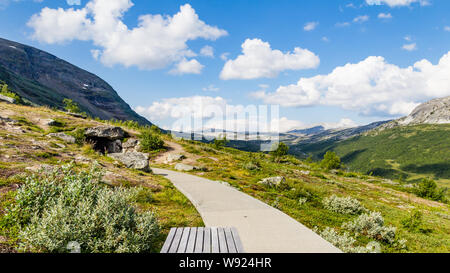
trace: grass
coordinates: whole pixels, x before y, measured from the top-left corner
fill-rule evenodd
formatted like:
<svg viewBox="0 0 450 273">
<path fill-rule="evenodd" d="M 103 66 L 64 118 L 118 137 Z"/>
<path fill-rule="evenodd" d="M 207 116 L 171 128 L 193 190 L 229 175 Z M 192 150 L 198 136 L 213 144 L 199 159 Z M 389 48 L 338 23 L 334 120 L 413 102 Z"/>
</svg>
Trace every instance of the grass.
<svg viewBox="0 0 450 273">
<path fill-rule="evenodd" d="M 274 162 L 270 156 L 262 153 L 255 153 L 245 152 L 229 148 L 215 148 L 211 145 L 189 141 L 180 141 L 186 153 L 187 158 L 199 157 L 194 164 L 205 169 L 192 172 L 203 177 L 218 181 L 225 181 L 237 189 L 281 210 L 311 229 L 316 227 L 320 229 L 327 227 L 332 227 L 342 232 L 342 224 L 351 220 L 356 216 L 343 215 L 326 210 L 321 203 L 323 199 L 334 194 L 341 196 L 350 196 L 357 199 L 368 209 L 381 212 L 387 224 L 397 227 L 398 238 L 407 240 L 407 250 L 383 243 L 383 252 L 450 252 L 450 224 L 449 217 L 444 216 L 449 214 L 449 205 L 430 201 L 419 198 L 412 194 L 399 191 L 394 188 L 402 186 L 385 185 L 384 180 L 355 172 L 340 171 L 336 173 L 324 170 L 314 163 L 309 164 L 290 156 L 284 157 L 280 163 Z M 401 224 L 401 220 L 409 216 L 412 210 L 420 210 L 423 215 L 423 229 L 432 231 L 427 233 L 415 232 L 410 231 Z M 274 176 L 285 176 L 288 186 L 284 188 L 270 188 L 257 184 L 261 179 Z M 368 244 L 369 238 L 358 235 L 357 240 L 360 245 Z M 258 164 L 259 168 L 250 170 L 245 167 L 249 163 Z M 162 164 L 158 167 L 173 168 L 173 165 Z M 219 161 L 207 160 L 211 156 Z M 300 201 L 304 198 L 308 199 L 306 203 Z"/>
</svg>

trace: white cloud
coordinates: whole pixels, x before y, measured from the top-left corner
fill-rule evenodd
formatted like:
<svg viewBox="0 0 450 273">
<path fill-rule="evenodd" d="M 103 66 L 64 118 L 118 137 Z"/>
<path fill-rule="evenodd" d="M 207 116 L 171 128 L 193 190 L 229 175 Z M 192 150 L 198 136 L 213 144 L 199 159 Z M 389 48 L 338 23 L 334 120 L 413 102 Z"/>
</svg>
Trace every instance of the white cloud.
<svg viewBox="0 0 450 273">
<path fill-rule="evenodd" d="M 42 42 L 53 44 L 68 42 L 75 40 L 92 41 L 94 45 L 98 47 L 97 56 L 103 64 L 109 66 L 120 64 L 127 67 L 136 66 L 142 69 L 162 69 L 177 62 L 179 67 L 187 64 L 185 58 L 196 56 L 187 45 L 187 41 L 199 39 L 214 40 L 228 34 L 225 30 L 207 24 L 200 20 L 194 9 L 188 4 L 181 6 L 179 12 L 172 16 L 166 15 L 141 15 L 138 19 L 138 26 L 131 29 L 122 21 L 122 17 L 134 4 L 129 0 L 90 0 L 84 8 L 76 9 L 59 9 L 43 8 L 39 13 L 32 16 L 27 25 L 34 30 L 32 37 Z M 189 65 L 193 66 L 195 61 L 191 60 Z"/>
<path fill-rule="evenodd" d="M 218 92 L 220 89 L 214 85 L 212 84 L 202 89 L 203 91 L 208 92 Z"/>
<path fill-rule="evenodd" d="M 329 42 L 330 41 L 328 37 L 325 36 L 320 39 L 325 42 Z"/>
<path fill-rule="evenodd" d="M 403 68 L 387 63 L 383 57 L 372 56 L 358 63 L 336 67 L 330 74 L 300 79 L 298 83 L 286 86 L 281 86 L 273 93 L 260 92 L 252 95 L 270 104 L 278 104 L 288 107 L 296 107 L 316 105 L 325 105 L 338 106 L 348 110 L 353 110 L 365 115 L 385 115 L 392 116 L 407 115 L 420 103 L 433 98 L 450 96 L 450 51 L 440 59 L 438 64 L 434 65 L 426 59 L 420 61 L 411 66 Z"/>
<path fill-rule="evenodd" d="M 68 5 L 81 5 L 81 0 L 68 0 L 66 1 Z"/>
<path fill-rule="evenodd" d="M 303 29 L 306 31 L 311 31 L 315 29 L 319 24 L 319 22 L 309 22 L 305 24 Z"/>
<path fill-rule="evenodd" d="M 347 27 L 351 25 L 349 22 L 340 22 L 335 24 L 337 25 L 335 26 L 340 27 Z"/>
<path fill-rule="evenodd" d="M 391 14 L 392 13 L 379 13 L 378 16 L 379 19 L 391 19 L 393 18 Z"/>
<path fill-rule="evenodd" d="M 417 50 L 417 45 L 416 43 L 412 43 L 410 44 L 406 44 L 402 46 L 402 49 L 408 51 L 412 51 Z"/>
<path fill-rule="evenodd" d="M 210 46 L 207 45 L 203 47 L 200 52 L 201 55 L 207 57 L 212 57 L 210 58 L 214 57 L 214 49 Z"/>
<path fill-rule="evenodd" d="M 369 16 L 367 15 L 360 15 L 362 16 L 358 16 L 353 19 L 353 22 L 356 23 L 361 23 L 365 22 L 369 20 Z"/>
<path fill-rule="evenodd" d="M 175 66 L 169 73 L 176 75 L 191 74 L 201 74 L 201 72 L 204 66 L 194 59 L 188 60 L 184 58 L 184 59 L 179 62 Z"/>
<path fill-rule="evenodd" d="M 240 55 L 234 60 L 228 60 L 225 64 L 219 78 L 226 80 L 235 79 L 246 79 L 269 78 L 275 77 L 281 72 L 287 70 L 296 70 L 316 68 L 319 65 L 320 61 L 319 57 L 309 50 L 297 47 L 291 52 L 284 53 L 279 50 L 272 50 L 270 44 L 259 39 L 247 39 L 242 45 L 242 55 Z"/>
<path fill-rule="evenodd" d="M 405 35 L 404 40 L 408 41 L 412 41 L 412 40 L 411 36 L 406 36 Z"/>
<path fill-rule="evenodd" d="M 450 26 L 446 26 L 445 25 L 444 30 L 450 32 Z"/>
<path fill-rule="evenodd" d="M 425 6 L 430 4 L 431 3 L 427 0 L 366 0 L 366 3 L 369 5 L 381 5 L 385 4 L 389 6 L 390 7 L 394 7 L 409 6 L 414 3 L 418 3 L 422 6 Z"/>
<path fill-rule="evenodd" d="M 328 129 L 347 128 L 352 128 L 358 126 L 358 124 L 352 120 L 348 118 L 344 118 L 337 122 L 326 122 L 319 124 L 322 125 L 326 130 Z"/>
<path fill-rule="evenodd" d="M 222 54 L 221 53 L 220 57 L 223 61 L 227 61 L 228 59 L 228 55 L 229 57 L 230 53 L 226 52 Z"/>
</svg>

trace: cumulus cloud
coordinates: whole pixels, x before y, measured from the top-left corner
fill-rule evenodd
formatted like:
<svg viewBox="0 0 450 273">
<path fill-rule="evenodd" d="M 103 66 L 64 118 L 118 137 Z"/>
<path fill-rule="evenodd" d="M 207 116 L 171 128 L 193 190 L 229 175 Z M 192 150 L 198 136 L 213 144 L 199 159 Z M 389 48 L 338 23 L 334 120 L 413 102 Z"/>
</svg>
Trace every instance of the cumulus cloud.
<svg viewBox="0 0 450 273">
<path fill-rule="evenodd" d="M 201 49 L 200 54 L 203 56 L 208 57 L 212 57 L 210 58 L 214 57 L 214 49 L 210 46 L 206 45 L 208 46 L 205 46 Z"/>
<path fill-rule="evenodd" d="M 296 107 L 316 105 L 326 105 L 337 106 L 350 110 L 358 111 L 360 114 L 378 116 L 382 115 L 391 116 L 407 115 L 420 103 L 433 98 L 446 96 L 450 95 L 450 52 L 441 58 L 439 62 L 435 65 L 425 59 L 417 62 L 413 65 L 405 68 L 390 64 L 382 57 L 371 56 L 358 63 L 351 63 L 335 68 L 330 74 L 300 79 L 298 83 L 286 86 L 280 86 L 274 93 L 259 92 L 252 95 L 271 104 L 278 104 L 289 107 Z"/>
<path fill-rule="evenodd" d="M 361 23 L 365 22 L 369 20 L 369 16 L 367 15 L 360 15 L 362 16 L 358 16 L 353 19 L 353 22 L 356 23 Z"/>
<path fill-rule="evenodd" d="M 391 19 L 393 18 L 391 14 L 392 13 L 379 13 L 378 16 L 379 19 Z"/>
<path fill-rule="evenodd" d="M 303 29 L 306 31 L 311 31 L 315 29 L 319 24 L 319 22 L 309 22 L 305 24 Z"/>
<path fill-rule="evenodd" d="M 92 41 L 96 48 L 96 56 L 102 63 L 108 66 L 119 64 L 126 66 L 136 66 L 142 69 L 160 69 L 176 63 L 175 71 L 190 65 L 194 74 L 198 72 L 200 67 L 197 60 L 185 60 L 196 55 L 187 45 L 187 41 L 199 39 L 215 40 L 227 34 L 227 32 L 217 27 L 208 25 L 200 20 L 194 9 L 188 4 L 181 6 L 179 12 L 172 16 L 166 15 L 152 15 L 148 14 L 139 16 L 138 26 L 131 29 L 122 21 L 122 17 L 134 4 L 129 0 L 90 0 L 84 8 L 54 9 L 45 7 L 38 14 L 34 14 L 27 24 L 33 31 L 32 37 L 42 42 L 52 44 L 69 42 L 73 40 Z"/>
<path fill-rule="evenodd" d="M 319 65 L 320 61 L 319 57 L 309 50 L 297 47 L 291 52 L 284 53 L 279 50 L 273 50 L 268 42 L 265 42 L 259 39 L 247 39 L 242 45 L 242 55 L 240 55 L 234 60 L 227 60 L 219 77 L 224 80 L 239 79 L 275 78 L 280 72 L 287 70 L 293 70 L 310 69 L 315 68 Z"/>
<path fill-rule="evenodd" d="M 218 92 L 220 89 L 214 85 L 212 84 L 208 86 L 203 88 L 202 90 L 206 92 Z"/>
<path fill-rule="evenodd" d="M 175 67 L 168 73 L 176 75 L 191 74 L 201 74 L 201 72 L 204 66 L 194 59 L 190 60 L 188 60 L 185 58 L 175 65 Z"/>
<path fill-rule="evenodd" d="M 431 3 L 427 0 L 366 0 L 366 3 L 369 5 L 381 5 L 385 4 L 389 6 L 390 7 L 394 7 L 409 6 L 414 3 L 418 3 L 422 6 L 425 6 L 430 4 Z"/>
<path fill-rule="evenodd" d="M 408 51 L 413 51 L 417 50 L 417 45 L 416 43 L 412 43 L 410 44 L 406 44 L 402 46 L 402 49 Z"/>
</svg>

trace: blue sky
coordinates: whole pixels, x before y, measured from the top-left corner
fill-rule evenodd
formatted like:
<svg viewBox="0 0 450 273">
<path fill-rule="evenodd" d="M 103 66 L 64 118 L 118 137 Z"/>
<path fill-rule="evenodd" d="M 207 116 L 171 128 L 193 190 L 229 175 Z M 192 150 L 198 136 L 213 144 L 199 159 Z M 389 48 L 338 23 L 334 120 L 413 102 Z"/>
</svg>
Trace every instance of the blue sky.
<svg viewBox="0 0 450 273">
<path fill-rule="evenodd" d="M 355 0 L 351 1 L 233 0 L 162 1 L 96 0 L 66 1 L 0 0 L 0 36 L 45 50 L 101 77 L 113 86 L 122 98 L 140 113 L 159 125 L 167 127 L 176 117 L 170 111 L 184 103 L 198 108 L 198 103 L 212 103 L 238 105 L 279 104 L 283 130 L 322 123 L 330 127 L 345 125 L 363 124 L 405 115 L 420 103 L 435 97 L 450 95 L 450 67 L 450 56 L 445 55 L 450 51 L 450 0 Z M 147 26 L 139 25 L 139 17 L 148 14 L 164 16 L 147 17 Z M 179 22 L 169 25 L 177 13 Z M 142 34 L 130 35 L 133 28 Z M 247 49 L 246 53 L 242 53 L 244 43 Z"/>
</svg>

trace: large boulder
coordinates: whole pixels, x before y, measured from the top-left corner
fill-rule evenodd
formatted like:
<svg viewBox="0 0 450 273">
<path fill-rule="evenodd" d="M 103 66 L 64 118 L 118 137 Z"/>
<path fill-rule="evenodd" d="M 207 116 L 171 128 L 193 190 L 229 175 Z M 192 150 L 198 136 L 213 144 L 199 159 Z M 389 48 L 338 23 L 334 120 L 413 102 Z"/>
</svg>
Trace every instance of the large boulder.
<svg viewBox="0 0 450 273">
<path fill-rule="evenodd" d="M 120 140 L 117 140 L 113 141 L 107 142 L 105 149 L 107 153 L 121 153 L 122 151 L 122 142 Z"/>
<path fill-rule="evenodd" d="M 123 153 L 124 152 L 139 152 L 140 146 L 140 141 L 137 139 L 131 138 L 122 144 Z"/>
<path fill-rule="evenodd" d="M 280 176 L 276 177 L 272 177 L 266 178 L 258 182 L 258 184 L 260 184 L 271 187 L 277 187 L 282 185 L 286 183 L 286 179 L 283 177 Z"/>
<path fill-rule="evenodd" d="M 180 163 L 175 165 L 175 170 L 182 171 L 191 171 L 197 169 L 195 166 L 193 166 L 185 164 Z"/>
<path fill-rule="evenodd" d="M 170 154 L 167 156 L 166 163 L 170 163 L 172 162 L 181 160 L 185 158 L 185 156 L 180 154 Z"/>
<path fill-rule="evenodd" d="M 58 133 L 51 133 L 47 135 L 49 137 L 53 137 L 58 138 L 68 143 L 75 143 L 76 141 L 75 137 L 67 135 L 67 134 L 60 132 Z"/>
<path fill-rule="evenodd" d="M 99 139 L 118 140 L 124 139 L 126 134 L 125 132 L 122 128 L 118 127 L 106 126 L 96 126 L 98 127 L 94 127 L 86 129 L 85 134 L 86 138 L 96 139 Z"/>
<path fill-rule="evenodd" d="M 138 152 L 128 152 L 124 153 L 115 153 L 109 154 L 110 157 L 122 163 L 128 168 L 132 168 L 138 170 L 146 171 L 150 171 L 149 164 L 149 156 L 146 154 Z"/>
</svg>

